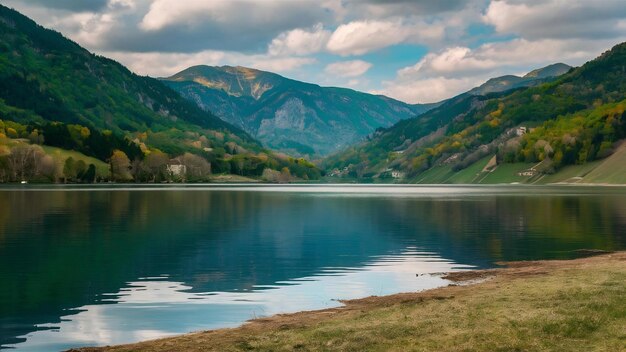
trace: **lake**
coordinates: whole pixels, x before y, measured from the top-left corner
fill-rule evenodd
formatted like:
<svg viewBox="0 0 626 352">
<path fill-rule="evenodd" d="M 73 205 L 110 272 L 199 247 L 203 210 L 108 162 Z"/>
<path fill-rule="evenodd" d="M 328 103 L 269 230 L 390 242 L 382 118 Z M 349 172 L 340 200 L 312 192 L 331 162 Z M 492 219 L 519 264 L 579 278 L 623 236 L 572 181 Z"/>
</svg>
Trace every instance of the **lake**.
<svg viewBox="0 0 626 352">
<path fill-rule="evenodd" d="M 222 185 L 200 186 L 25 186 L 0 187 L 0 347 L 28 351 L 54 351 L 83 346 L 125 343 L 206 329 L 237 326 L 248 319 L 280 313 L 340 306 L 338 300 L 432 288 L 448 284 L 438 272 L 492 267 L 500 261 L 577 257 L 580 249 L 626 250 L 626 187 L 540 186 L 376 186 L 368 185 L 272 186 Z"/>
</svg>

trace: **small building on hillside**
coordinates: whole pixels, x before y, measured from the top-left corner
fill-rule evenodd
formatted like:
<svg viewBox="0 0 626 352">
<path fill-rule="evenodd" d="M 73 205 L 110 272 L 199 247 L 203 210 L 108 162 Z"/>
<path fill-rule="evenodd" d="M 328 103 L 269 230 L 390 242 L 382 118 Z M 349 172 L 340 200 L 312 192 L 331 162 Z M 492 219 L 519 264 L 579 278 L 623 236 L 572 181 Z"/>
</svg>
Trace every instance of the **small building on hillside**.
<svg viewBox="0 0 626 352">
<path fill-rule="evenodd" d="M 405 173 L 401 171 L 392 169 L 393 168 L 387 168 L 387 169 L 380 173 L 379 177 L 383 179 L 386 178 L 401 179 L 405 178 Z"/>
<path fill-rule="evenodd" d="M 342 169 L 341 170 L 336 168 L 331 171 L 328 175 L 330 177 L 343 177 L 349 174 L 349 168 L 347 167 L 345 167 Z"/>
<path fill-rule="evenodd" d="M 521 126 L 517 128 L 516 128 L 515 132 L 517 136 L 521 136 L 527 133 L 528 130 L 527 127 Z"/>
<path fill-rule="evenodd" d="M 176 159 L 172 159 L 168 162 L 167 166 L 167 170 L 169 174 L 173 177 L 184 177 L 186 174 L 186 166 Z"/>
<path fill-rule="evenodd" d="M 392 170 L 391 173 L 392 178 L 396 179 L 400 179 L 405 178 L 405 173 L 397 170 Z"/>
<path fill-rule="evenodd" d="M 527 177 L 532 177 L 536 175 L 537 175 L 538 171 L 534 168 L 529 168 L 531 169 L 524 170 L 520 172 L 518 172 L 518 176 Z"/>
</svg>

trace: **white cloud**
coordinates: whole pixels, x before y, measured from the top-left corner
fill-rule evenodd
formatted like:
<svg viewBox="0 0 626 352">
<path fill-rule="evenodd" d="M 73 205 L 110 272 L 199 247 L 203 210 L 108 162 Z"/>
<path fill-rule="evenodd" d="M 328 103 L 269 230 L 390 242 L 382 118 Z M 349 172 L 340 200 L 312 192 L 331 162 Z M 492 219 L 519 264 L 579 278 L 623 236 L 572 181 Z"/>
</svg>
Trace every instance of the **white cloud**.
<svg viewBox="0 0 626 352">
<path fill-rule="evenodd" d="M 371 91 L 372 94 L 382 94 L 407 103 L 422 103 L 437 102 L 451 97 L 454 92 L 462 92 L 471 89 L 475 83 L 474 79 L 464 78 L 456 78 L 434 77 L 435 78 L 422 79 L 413 81 L 391 82 L 385 82 L 385 89 Z"/>
<path fill-rule="evenodd" d="M 458 73 L 464 71 L 483 70 L 492 68 L 498 64 L 498 63 L 489 58 L 481 57 L 472 52 L 472 50 L 466 47 L 454 47 L 446 49 L 439 53 L 430 53 L 413 66 L 402 69 L 399 73 L 401 75 L 418 74 L 426 72 L 429 74 L 438 74 Z"/>
<path fill-rule="evenodd" d="M 281 58 L 269 57 L 257 57 L 256 59 L 252 58 L 250 65 L 250 67 L 262 70 L 281 73 L 289 72 L 300 68 L 304 66 L 313 64 L 317 62 L 316 58 L 302 57 L 285 57 Z"/>
<path fill-rule="evenodd" d="M 399 22 L 379 21 L 356 21 L 339 26 L 332 35 L 327 45 L 328 50 L 334 53 L 342 55 L 359 55 L 402 42 L 406 36 L 403 32 L 402 26 Z"/>
<path fill-rule="evenodd" d="M 297 14 L 304 15 L 308 8 L 310 12 L 317 12 L 322 9 L 316 0 L 266 0 L 262 1 L 246 0 L 187 0 L 183 1 L 177 0 L 154 0 L 148 12 L 140 23 L 140 27 L 145 30 L 158 30 L 175 25 L 193 26 L 210 21 L 231 26 L 236 26 L 253 24 L 257 25 L 270 24 L 281 21 L 281 17 L 290 16 Z M 247 23 L 238 23 L 239 19 L 246 19 Z"/>
<path fill-rule="evenodd" d="M 328 51 L 343 56 L 356 55 L 360 55 L 404 42 L 408 42 L 417 43 L 440 39 L 444 36 L 445 30 L 442 24 L 434 24 L 407 22 L 401 19 L 385 20 L 381 21 L 375 20 L 355 21 L 345 24 L 339 26 L 331 36 L 327 45 Z"/>
<path fill-rule="evenodd" d="M 217 51 L 202 51 L 202 52 L 190 54 L 184 53 L 160 53 L 156 52 L 150 53 L 107 52 L 104 53 L 105 56 L 112 58 L 120 62 L 136 73 L 142 75 L 147 75 L 155 77 L 163 77 L 170 76 L 189 67 L 199 65 L 219 65 L 228 60 L 229 56 L 225 52 Z"/>
<path fill-rule="evenodd" d="M 332 33 L 324 28 L 322 24 L 318 24 L 309 30 L 303 29 L 295 29 L 281 34 L 271 42 L 268 48 L 268 53 L 273 56 L 286 55 L 307 55 L 319 52 L 324 49 Z"/>
<path fill-rule="evenodd" d="M 615 38 L 623 35 L 618 23 L 626 16 L 626 3 L 622 0 L 605 0 L 599 1 L 577 0 L 567 0 L 526 1 L 498 0 L 490 3 L 483 18 L 484 22 L 494 26 L 499 33 L 510 33 L 519 35 L 526 39 L 567 38 Z"/>
<path fill-rule="evenodd" d="M 372 67 L 371 63 L 361 60 L 353 60 L 351 61 L 347 61 L 332 63 L 326 66 L 325 72 L 331 75 L 343 77 L 356 77 L 360 76 L 364 74 Z"/>
<path fill-rule="evenodd" d="M 158 77 L 165 77 L 170 76 L 189 67 L 199 65 L 209 65 L 213 66 L 224 65 L 239 65 L 264 70 L 281 73 L 289 72 L 316 62 L 316 58 L 304 57 L 274 57 L 266 55 L 247 55 L 234 52 L 228 52 L 207 50 L 197 53 L 137 53 L 115 52 L 106 52 L 105 56 L 110 57 L 120 62 L 129 67 L 132 71 L 142 75 L 148 75 Z"/>
</svg>

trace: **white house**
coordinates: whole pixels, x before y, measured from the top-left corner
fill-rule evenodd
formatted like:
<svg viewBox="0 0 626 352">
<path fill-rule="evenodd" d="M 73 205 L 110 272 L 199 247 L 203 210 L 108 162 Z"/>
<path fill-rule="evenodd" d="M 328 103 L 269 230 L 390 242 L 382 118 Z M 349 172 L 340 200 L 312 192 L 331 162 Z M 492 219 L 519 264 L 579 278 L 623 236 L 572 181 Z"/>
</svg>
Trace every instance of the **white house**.
<svg viewBox="0 0 626 352">
<path fill-rule="evenodd" d="M 392 170 L 391 173 L 392 178 L 396 179 L 400 179 L 405 177 L 405 173 L 397 170 Z"/>
<path fill-rule="evenodd" d="M 171 176 L 176 177 L 184 177 L 186 174 L 186 166 L 182 164 L 179 160 L 173 159 L 167 164 L 167 170 L 170 174 Z"/>
</svg>

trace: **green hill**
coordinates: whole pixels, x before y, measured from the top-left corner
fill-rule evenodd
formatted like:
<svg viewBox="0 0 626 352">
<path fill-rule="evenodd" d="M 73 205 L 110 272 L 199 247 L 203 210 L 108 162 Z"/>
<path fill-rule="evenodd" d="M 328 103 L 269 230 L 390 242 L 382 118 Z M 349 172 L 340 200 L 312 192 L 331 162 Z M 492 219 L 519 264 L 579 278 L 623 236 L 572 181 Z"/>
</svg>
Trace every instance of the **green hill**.
<svg viewBox="0 0 626 352">
<path fill-rule="evenodd" d="M 122 150 L 130 159 L 142 159 L 155 150 L 166 154 L 164 159 L 180 156 L 186 153 L 196 155 L 210 162 L 213 172 L 235 173 L 245 176 L 260 176 L 265 168 L 280 170 L 285 166 L 298 176 L 316 177 L 320 173 L 310 163 L 275 154 L 265 149 L 246 132 L 222 120 L 206 110 L 201 109 L 158 80 L 136 75 L 117 62 L 91 53 L 54 31 L 44 28 L 17 12 L 0 5 L 0 121 L 13 122 L 11 126 L 0 126 L 0 133 L 12 138 L 27 138 L 35 134 L 36 143 L 72 150 L 106 161 L 116 149 Z"/>
<path fill-rule="evenodd" d="M 507 75 L 491 79 L 480 86 L 472 89 L 466 93 L 468 94 L 475 95 L 485 95 L 491 93 L 504 92 L 512 89 L 537 86 L 544 83 L 554 80 L 555 77 L 558 77 L 568 72 L 572 67 L 562 63 L 557 63 L 538 69 L 532 71 L 522 77 L 511 75 Z"/>
<path fill-rule="evenodd" d="M 243 129 L 269 147 L 291 153 L 310 156 L 326 155 L 358 142 L 379 127 L 388 127 L 399 121 L 422 113 L 435 106 L 434 104 L 418 105 L 411 105 L 383 96 L 373 95 L 342 88 L 323 87 L 286 78 L 276 74 L 243 67 L 224 67 L 194 66 L 162 81 L 205 110 L 210 110 L 226 121 Z"/>
<path fill-rule="evenodd" d="M 620 44 L 596 59 L 559 77 L 555 80 L 535 86 L 482 95 L 463 94 L 418 117 L 402 121 L 387 129 L 380 129 L 366 142 L 328 158 L 323 165 L 330 169 L 347 169 L 346 173 L 353 177 L 378 177 L 389 170 L 402 171 L 405 180 L 419 180 L 421 174 L 433 168 L 447 167 L 454 172 L 459 172 L 488 156 L 495 155 L 499 170 L 508 168 L 507 164 L 533 165 L 541 162 L 542 169 L 535 172 L 542 175 L 550 175 L 570 165 L 580 165 L 607 157 L 615 150 L 617 142 L 626 137 L 626 44 Z M 541 72 L 534 72 L 531 76 L 541 76 Z M 516 182 L 515 178 L 506 181 Z"/>
</svg>

